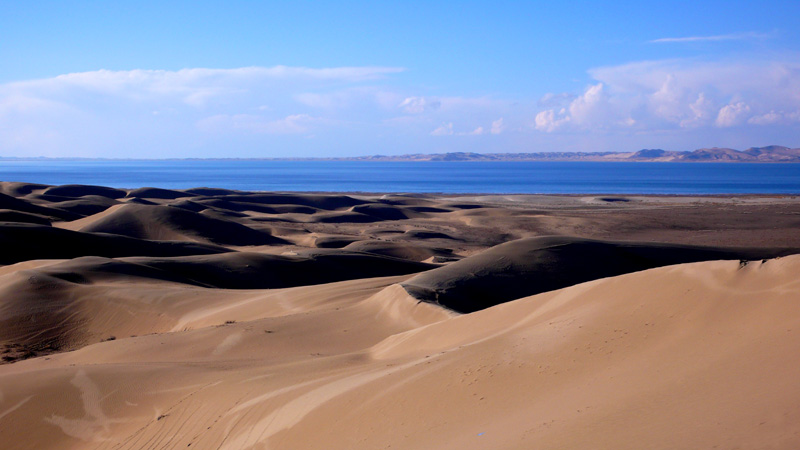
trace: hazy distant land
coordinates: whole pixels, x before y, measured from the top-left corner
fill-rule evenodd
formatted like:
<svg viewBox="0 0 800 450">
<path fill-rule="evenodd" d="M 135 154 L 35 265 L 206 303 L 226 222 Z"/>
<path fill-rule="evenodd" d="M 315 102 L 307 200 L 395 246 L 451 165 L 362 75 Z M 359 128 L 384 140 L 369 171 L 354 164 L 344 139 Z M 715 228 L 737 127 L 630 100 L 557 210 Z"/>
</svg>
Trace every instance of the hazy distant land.
<svg viewBox="0 0 800 450">
<path fill-rule="evenodd" d="M 727 148 L 704 148 L 691 151 L 670 151 L 659 149 L 645 149 L 634 152 L 546 152 L 524 153 L 491 153 L 487 154 L 467 152 L 454 152 L 439 154 L 410 154 L 394 156 L 377 155 L 364 157 L 342 158 L 336 159 L 353 160 L 399 161 L 585 161 L 680 162 L 788 162 L 796 163 L 800 161 L 800 148 L 790 148 L 782 146 L 772 145 L 765 147 L 754 147 L 743 151 Z"/>
<path fill-rule="evenodd" d="M 318 161 L 325 160 L 348 161 L 583 161 L 606 162 L 716 162 L 739 163 L 800 163 L 800 148 L 792 148 L 776 145 L 763 147 L 752 147 L 742 151 L 729 148 L 703 148 L 692 151 L 671 151 L 659 149 L 644 149 L 634 152 L 541 152 L 519 153 L 490 153 L 456 152 L 427 154 L 421 153 L 397 155 L 380 155 L 345 157 L 269 158 L 166 158 L 170 160 L 209 160 L 226 159 L 249 160 L 289 160 Z M 0 157 L 0 160 L 104 160 L 109 159 L 140 160 L 135 158 L 82 158 L 76 157 L 58 158 L 36 157 Z"/>
</svg>

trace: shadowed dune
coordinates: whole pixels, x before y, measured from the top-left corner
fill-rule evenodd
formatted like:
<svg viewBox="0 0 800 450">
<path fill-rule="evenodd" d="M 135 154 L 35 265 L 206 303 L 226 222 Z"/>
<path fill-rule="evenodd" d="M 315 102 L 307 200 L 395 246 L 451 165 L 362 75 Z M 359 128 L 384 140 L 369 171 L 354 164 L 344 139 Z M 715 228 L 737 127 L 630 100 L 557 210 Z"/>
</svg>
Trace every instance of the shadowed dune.
<svg viewBox="0 0 800 450">
<path fill-rule="evenodd" d="M 153 201 L 141 198 L 126 198 L 125 201 L 126 204 L 130 204 L 151 205 L 157 205 L 157 203 L 153 202 Z"/>
<path fill-rule="evenodd" d="M 341 248 L 358 241 L 362 239 L 352 236 L 338 236 L 334 235 L 332 236 L 326 236 L 318 237 L 314 238 L 314 246 L 318 248 Z"/>
<path fill-rule="evenodd" d="M 347 245 L 343 248 L 346 250 L 370 253 L 417 261 L 422 261 L 435 256 L 451 256 L 452 252 L 450 251 L 433 248 L 401 242 L 362 240 Z"/>
<path fill-rule="evenodd" d="M 327 210 L 337 210 L 367 203 L 367 201 L 358 199 L 344 195 L 327 195 L 305 194 L 249 194 L 245 195 L 227 195 L 223 199 L 234 202 L 253 203 L 271 205 L 296 205 L 309 206 L 315 208 Z"/>
<path fill-rule="evenodd" d="M 105 197 L 113 199 L 119 199 L 124 198 L 128 193 L 124 190 L 100 186 L 76 185 L 62 185 L 47 188 L 42 193 L 42 195 L 60 197 L 72 197 L 74 198 L 88 196 L 92 195 Z"/>
<path fill-rule="evenodd" d="M 409 230 L 404 233 L 404 237 L 412 239 L 422 239 L 426 240 L 433 239 L 456 240 L 460 240 L 445 233 L 432 231 L 420 230 Z"/>
<path fill-rule="evenodd" d="M 195 282 L 202 286 L 230 289 L 269 289 L 335 282 L 350 279 L 357 279 L 414 273 L 437 267 L 433 265 L 379 255 L 337 250 L 323 253 L 315 252 L 305 252 L 294 255 L 271 255 L 256 253 L 238 252 L 215 255 L 202 255 L 172 258 L 125 258 L 124 260 L 163 271 Z"/>
<path fill-rule="evenodd" d="M 183 191 L 194 196 L 215 196 L 236 195 L 243 194 L 243 192 L 234 190 L 223 189 L 215 188 L 202 187 L 198 188 L 190 188 Z"/>
<path fill-rule="evenodd" d="M 0 223 L 0 246 L 3 250 L 0 254 L 0 264 L 11 264 L 23 261 L 38 259 L 65 259 L 83 256 L 101 256 L 110 257 L 133 256 L 174 256 L 221 253 L 230 251 L 222 247 L 192 242 L 161 242 L 144 240 L 108 234 L 79 232 L 39 225 L 12 223 Z"/>
<path fill-rule="evenodd" d="M 199 203 L 221 209 L 239 212 L 248 211 L 272 214 L 296 213 L 303 214 L 313 214 L 321 210 L 310 206 L 286 204 L 267 204 L 251 202 L 237 201 L 230 200 L 226 198 L 214 199 L 200 200 Z"/>
<path fill-rule="evenodd" d="M 74 220 L 81 217 L 80 215 L 66 211 L 50 207 L 42 206 L 31 203 L 25 200 L 15 198 L 4 194 L 0 194 L 0 208 L 10 210 L 27 213 L 35 214 L 51 218 L 54 220 Z"/>
<path fill-rule="evenodd" d="M 264 245 L 285 244 L 283 240 L 262 231 L 252 229 L 237 223 L 210 217 L 179 208 L 165 206 L 127 205 L 121 206 L 112 212 L 82 226 L 79 231 L 109 233 L 142 239 L 159 240 L 190 240 L 225 245 Z"/>
<path fill-rule="evenodd" d="M 126 197 L 133 198 L 165 199 L 175 199 L 194 196 L 194 194 L 177 191 L 173 190 L 149 187 L 143 187 L 128 192 Z"/>
<path fill-rule="evenodd" d="M 17 222 L 44 225 L 51 225 L 51 221 L 52 219 L 42 215 L 5 209 L 0 209 L 0 222 Z"/>
<path fill-rule="evenodd" d="M 376 204 L 367 204 L 352 207 L 350 210 L 354 212 L 363 214 L 377 218 L 381 220 L 403 220 L 423 215 L 421 214 L 402 207 Z"/>
<path fill-rule="evenodd" d="M 312 223 L 326 223 L 335 224 L 339 223 L 343 224 L 348 223 L 356 223 L 363 224 L 380 222 L 384 221 L 381 218 L 356 212 L 325 212 L 323 213 L 313 215 L 308 221 Z"/>
<path fill-rule="evenodd" d="M 419 213 L 447 213 L 452 212 L 452 210 L 439 207 L 427 206 L 410 206 L 406 208 L 407 210 Z"/>
<path fill-rule="evenodd" d="M 420 300 L 438 304 L 462 313 L 473 312 L 511 300 L 584 282 L 662 266 L 710 260 L 732 259 L 759 260 L 800 253 L 800 249 L 754 248 L 720 248 L 649 243 L 601 241 L 559 236 L 522 239 L 502 244 L 476 255 L 416 276 L 403 284 L 406 290 Z"/>
<path fill-rule="evenodd" d="M 283 256 L 236 252 L 214 255 L 164 258 L 142 257 L 113 259 L 97 257 L 83 257 L 61 262 L 56 261 L 39 268 L 27 269 L 23 267 L 0 277 L 0 343 L 14 343 L 41 354 L 77 348 L 98 334 L 97 327 L 112 335 L 124 332 L 143 333 L 143 329 L 124 325 L 131 319 L 125 312 L 126 308 L 143 309 L 143 305 L 133 306 L 125 297 L 136 298 L 135 294 L 126 295 L 124 291 L 134 289 L 180 292 L 180 286 L 238 290 L 257 289 L 275 289 L 331 283 L 340 281 L 410 274 L 436 266 L 367 254 L 337 251 L 293 256 Z M 101 309 L 111 316 L 100 315 L 100 320 L 92 316 Z M 87 327 L 87 322 L 104 321 L 103 325 Z M 149 310 L 148 315 L 158 314 L 159 310 Z M 112 326 L 108 321 L 121 322 Z"/>
<path fill-rule="evenodd" d="M 194 212 L 200 212 L 209 208 L 209 206 L 187 199 L 182 199 L 184 200 L 179 200 L 169 203 L 169 206 L 183 209 Z"/>
<path fill-rule="evenodd" d="M 409 274 L 431 269 L 437 266 L 384 256 L 344 251 L 336 251 L 327 253 L 305 253 L 298 255 L 273 255 L 245 252 L 235 252 L 212 255 L 199 255 L 163 258 L 149 257 L 129 257 L 110 260 L 94 258 L 83 258 L 48 267 L 47 272 L 51 277 L 64 278 L 57 273 L 79 273 L 86 282 L 102 282 L 110 277 L 121 281 L 128 277 L 137 277 L 225 289 L 269 289 L 328 283 L 346 280 Z"/>
<path fill-rule="evenodd" d="M 35 191 L 42 191 L 50 187 L 49 185 L 20 182 L 0 182 L 0 193 L 1 193 L 15 197 L 25 196 Z"/>
<path fill-rule="evenodd" d="M 95 195 L 87 195 L 74 200 L 67 200 L 50 203 L 50 205 L 54 208 L 83 216 L 90 216 L 101 212 L 115 205 L 120 204 L 117 200 L 111 198 Z"/>
</svg>

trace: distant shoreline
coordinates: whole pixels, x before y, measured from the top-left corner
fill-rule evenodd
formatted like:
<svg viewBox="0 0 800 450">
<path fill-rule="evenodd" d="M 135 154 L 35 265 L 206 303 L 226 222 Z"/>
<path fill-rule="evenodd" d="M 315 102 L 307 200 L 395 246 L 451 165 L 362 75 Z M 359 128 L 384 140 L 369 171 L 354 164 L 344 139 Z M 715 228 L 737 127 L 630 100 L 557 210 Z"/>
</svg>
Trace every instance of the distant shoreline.
<svg viewBox="0 0 800 450">
<path fill-rule="evenodd" d="M 78 157 L 0 157 L 0 161 L 298 161 L 302 162 L 321 161 L 407 162 L 670 162 L 693 163 L 713 162 L 718 163 L 800 163 L 800 148 L 791 148 L 783 146 L 772 145 L 765 147 L 754 147 L 742 151 L 729 148 L 704 148 L 691 151 L 670 151 L 658 149 L 645 149 L 635 152 L 547 152 L 525 153 L 488 153 L 456 152 L 428 154 L 380 155 L 345 157 L 294 157 L 272 158 L 156 158 L 100 158 Z"/>
</svg>

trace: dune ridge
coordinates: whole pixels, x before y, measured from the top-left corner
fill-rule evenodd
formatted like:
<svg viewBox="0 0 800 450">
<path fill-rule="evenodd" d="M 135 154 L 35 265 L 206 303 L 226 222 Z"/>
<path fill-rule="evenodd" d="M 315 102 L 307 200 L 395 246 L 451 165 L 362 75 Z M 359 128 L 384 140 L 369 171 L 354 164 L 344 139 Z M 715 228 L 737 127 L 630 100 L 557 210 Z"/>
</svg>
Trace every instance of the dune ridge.
<svg viewBox="0 0 800 450">
<path fill-rule="evenodd" d="M 710 260 L 762 260 L 800 253 L 800 249 L 787 248 L 738 248 L 693 246 L 639 242 L 591 240 L 566 236 L 545 236 L 511 241 L 491 248 L 479 254 L 418 275 L 403 283 L 403 287 L 417 299 L 438 304 L 458 312 L 469 313 L 511 300 L 584 282 L 662 266 Z"/>
</svg>

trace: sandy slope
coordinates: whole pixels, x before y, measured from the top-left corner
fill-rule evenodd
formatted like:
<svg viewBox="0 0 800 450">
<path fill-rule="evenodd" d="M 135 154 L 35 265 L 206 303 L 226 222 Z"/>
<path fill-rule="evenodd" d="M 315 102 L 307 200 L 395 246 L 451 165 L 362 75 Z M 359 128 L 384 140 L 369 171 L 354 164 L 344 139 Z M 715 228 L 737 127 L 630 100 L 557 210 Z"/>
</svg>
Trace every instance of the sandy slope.
<svg viewBox="0 0 800 450">
<path fill-rule="evenodd" d="M 452 316 L 409 299 L 393 278 L 290 289 L 268 295 L 250 293 L 231 299 L 224 309 L 200 299 L 173 323 L 174 332 L 103 342 L 76 351 L 2 367 L 2 439 L 13 448 L 216 448 L 714 448 L 796 448 L 800 443 L 800 368 L 794 360 L 800 345 L 794 334 L 800 330 L 800 256 L 740 265 L 738 261 L 708 262 L 667 267 L 591 282 L 523 299 L 464 316 Z"/>
<path fill-rule="evenodd" d="M 9 221 L 0 225 L 0 350 L 7 363 L 0 365 L 0 448 L 17 449 L 345 449 L 716 448 L 800 448 L 800 338 L 800 255 L 790 256 L 800 248 L 800 202 L 792 198 L 687 198 L 503 196 L 448 198 L 398 195 L 370 196 L 247 193 L 205 188 L 182 191 L 0 183 L 0 207 Z M 460 302 L 479 305 L 463 315 L 442 307 Z"/>
</svg>

